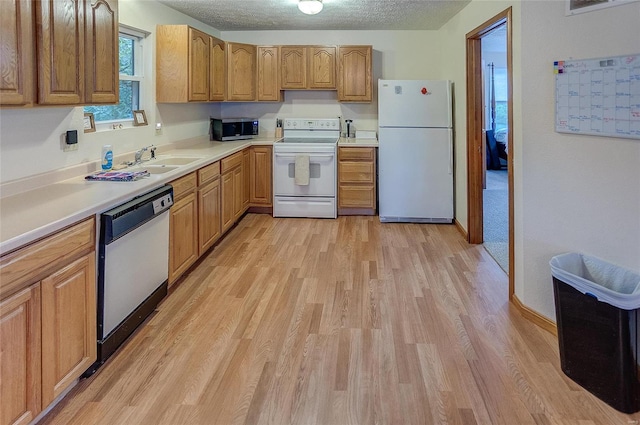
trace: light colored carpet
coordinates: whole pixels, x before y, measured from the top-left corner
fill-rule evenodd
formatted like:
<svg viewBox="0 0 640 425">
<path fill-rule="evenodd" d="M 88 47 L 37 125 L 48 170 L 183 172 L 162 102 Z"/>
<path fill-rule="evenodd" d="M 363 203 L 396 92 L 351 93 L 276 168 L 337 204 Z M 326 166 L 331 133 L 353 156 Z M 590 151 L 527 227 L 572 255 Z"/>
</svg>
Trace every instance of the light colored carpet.
<svg viewBox="0 0 640 425">
<path fill-rule="evenodd" d="M 483 214 L 483 244 L 485 248 L 505 272 L 508 272 L 509 267 L 508 246 L 508 193 L 507 170 L 487 170 L 487 187 L 483 192 L 483 203 L 484 207 Z"/>
</svg>

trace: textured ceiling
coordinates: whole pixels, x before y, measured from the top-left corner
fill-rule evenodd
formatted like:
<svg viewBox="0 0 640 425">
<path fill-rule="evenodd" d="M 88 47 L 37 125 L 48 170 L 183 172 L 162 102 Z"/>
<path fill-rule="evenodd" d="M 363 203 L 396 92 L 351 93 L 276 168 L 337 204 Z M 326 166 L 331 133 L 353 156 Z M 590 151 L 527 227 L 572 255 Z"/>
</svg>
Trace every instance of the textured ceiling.
<svg viewBox="0 0 640 425">
<path fill-rule="evenodd" d="M 324 9 L 318 15 L 305 15 L 298 10 L 296 0 L 160 0 L 161 3 L 222 31 L 259 30 L 437 30 L 471 1 L 469 0 L 324 0 Z"/>
</svg>

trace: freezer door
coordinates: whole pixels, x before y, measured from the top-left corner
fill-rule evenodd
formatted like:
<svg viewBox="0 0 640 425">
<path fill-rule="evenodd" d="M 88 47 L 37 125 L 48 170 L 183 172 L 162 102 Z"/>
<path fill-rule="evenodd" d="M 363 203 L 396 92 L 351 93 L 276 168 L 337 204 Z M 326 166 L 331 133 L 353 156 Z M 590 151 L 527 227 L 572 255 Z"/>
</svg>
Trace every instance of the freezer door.
<svg viewBox="0 0 640 425">
<path fill-rule="evenodd" d="M 451 222 L 453 218 L 453 166 L 452 129 L 399 129 L 381 128 L 379 135 L 379 213 L 381 221 L 432 222 Z"/>
<path fill-rule="evenodd" d="M 379 80 L 378 95 L 378 103 L 379 127 L 421 127 L 452 128 L 451 82 L 440 80 Z"/>
</svg>

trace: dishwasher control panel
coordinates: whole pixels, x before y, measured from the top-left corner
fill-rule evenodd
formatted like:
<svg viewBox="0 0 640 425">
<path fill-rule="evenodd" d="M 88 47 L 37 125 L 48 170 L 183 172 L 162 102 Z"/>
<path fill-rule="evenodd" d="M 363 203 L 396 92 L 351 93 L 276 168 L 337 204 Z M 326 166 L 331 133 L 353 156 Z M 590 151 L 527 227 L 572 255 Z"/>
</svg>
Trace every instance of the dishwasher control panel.
<svg viewBox="0 0 640 425">
<path fill-rule="evenodd" d="M 166 194 L 161 197 L 154 200 L 153 201 L 153 209 L 154 215 L 159 213 L 170 208 L 173 204 L 172 194 L 168 193 L 170 194 Z"/>
</svg>

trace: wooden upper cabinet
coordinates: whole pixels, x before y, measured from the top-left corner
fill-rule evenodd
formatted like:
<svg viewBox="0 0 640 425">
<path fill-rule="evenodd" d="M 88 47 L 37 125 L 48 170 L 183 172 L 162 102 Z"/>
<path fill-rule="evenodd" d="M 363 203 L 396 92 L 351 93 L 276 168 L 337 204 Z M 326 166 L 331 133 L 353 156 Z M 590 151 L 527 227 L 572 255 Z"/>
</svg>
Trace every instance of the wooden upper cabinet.
<svg viewBox="0 0 640 425">
<path fill-rule="evenodd" d="M 34 39 L 34 28 L 32 4 L 31 0 L 1 0 L 0 6 L 0 105 L 28 106 L 33 104 L 34 75 L 33 70 L 35 63 L 33 49 L 35 44 Z"/>
<path fill-rule="evenodd" d="M 117 0 L 89 0 L 86 6 L 86 39 L 85 46 L 86 68 L 86 104 L 113 104 L 118 103 L 119 97 L 119 38 L 118 5 Z"/>
<path fill-rule="evenodd" d="M 197 101 L 208 101 L 210 96 L 209 86 L 210 78 L 209 74 L 210 60 L 210 36 L 186 25 L 158 25 L 156 31 L 156 101 L 160 103 L 181 103 Z"/>
<path fill-rule="evenodd" d="M 210 78 L 209 74 L 210 58 L 210 36 L 193 28 L 189 28 L 189 96 L 188 101 L 205 101 L 209 100 L 209 84 Z"/>
<path fill-rule="evenodd" d="M 336 89 L 336 46 L 309 46 L 308 51 L 309 64 L 308 71 L 308 87 L 312 89 Z"/>
<path fill-rule="evenodd" d="M 226 97 L 226 45 L 225 41 L 210 36 L 209 40 L 210 46 L 210 91 L 209 100 L 214 101 L 224 101 Z"/>
<path fill-rule="evenodd" d="M 339 64 L 338 77 L 338 100 L 350 102 L 372 102 L 372 46 L 339 46 L 338 55 Z"/>
<path fill-rule="evenodd" d="M 84 103 L 84 88 L 85 66 L 84 61 L 85 37 L 84 24 L 85 26 L 84 6 L 83 2 L 71 0 L 58 0 L 54 1 L 35 1 L 36 16 L 38 71 L 38 103 L 49 105 L 67 105 Z"/>
<path fill-rule="evenodd" d="M 279 50 L 277 46 L 257 46 L 257 88 L 258 92 L 257 97 L 257 101 L 282 101 L 282 92 L 280 88 L 279 74 L 280 76 Z"/>
<path fill-rule="evenodd" d="M 336 46 L 281 46 L 281 89 L 336 89 Z"/>
<path fill-rule="evenodd" d="M 307 70 L 306 72 L 307 61 L 306 56 L 307 50 L 305 46 L 281 46 L 281 89 L 307 89 Z"/>
<path fill-rule="evenodd" d="M 232 42 L 227 42 L 227 100 L 236 101 L 252 101 L 256 100 L 256 46 L 252 45 Z"/>
</svg>

